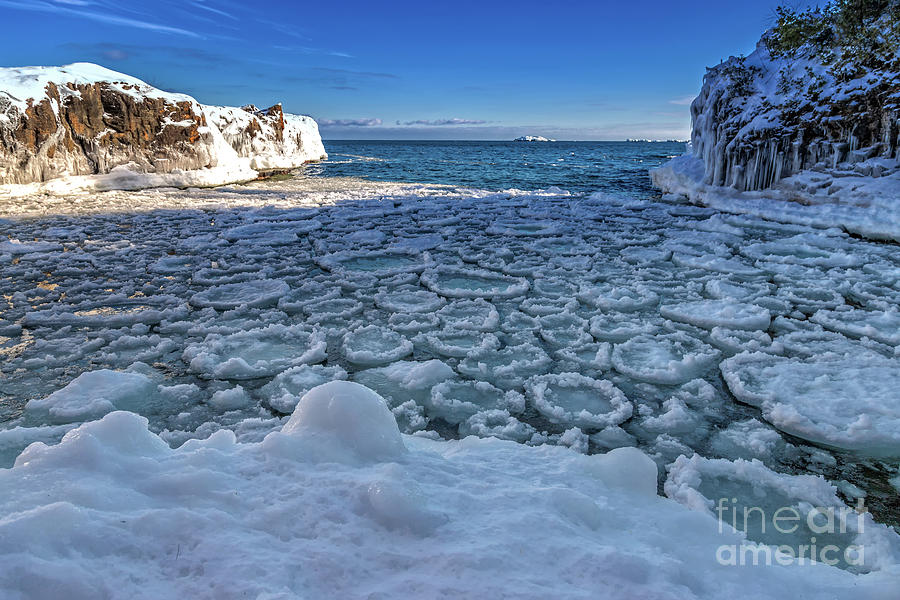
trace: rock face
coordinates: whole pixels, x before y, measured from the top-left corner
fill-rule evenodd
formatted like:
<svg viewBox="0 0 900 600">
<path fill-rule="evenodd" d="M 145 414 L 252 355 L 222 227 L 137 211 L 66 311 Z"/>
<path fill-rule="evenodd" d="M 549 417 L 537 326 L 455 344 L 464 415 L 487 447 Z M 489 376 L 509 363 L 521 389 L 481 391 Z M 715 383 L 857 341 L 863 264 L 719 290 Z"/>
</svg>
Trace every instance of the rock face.
<svg viewBox="0 0 900 600">
<path fill-rule="evenodd" d="M 704 162 L 704 184 L 730 187 L 740 191 L 750 191 L 768 188 L 781 179 L 808 169 L 836 169 L 840 164 L 856 165 L 874 158 L 896 159 L 900 140 L 900 74 L 871 72 L 848 81 L 840 81 L 815 57 L 776 58 L 772 56 L 763 40 L 752 55 L 745 58 L 734 57 L 708 70 L 700 93 L 691 106 L 693 126 L 691 140 L 694 155 Z M 885 167 L 876 162 L 853 169 L 862 174 L 878 176 Z"/>
<path fill-rule="evenodd" d="M 311 117 L 284 113 L 280 103 L 261 111 L 251 104 L 239 110 L 230 107 L 204 106 L 208 118 L 222 133 L 225 139 L 239 156 L 250 160 L 250 167 L 258 171 L 286 170 L 297 167 L 296 157 L 314 157 L 306 160 L 316 160 L 326 156 L 316 123 Z"/>
<path fill-rule="evenodd" d="M 22 190 L 43 189 L 41 184 L 62 179 L 78 181 L 77 187 L 145 187 L 155 185 L 212 185 L 256 178 L 258 171 L 293 168 L 326 157 L 315 122 L 311 118 L 284 114 L 279 104 L 263 112 L 254 108 L 206 107 L 187 95 L 164 92 L 134 78 L 84 62 L 57 68 L 40 66 L 0 70 L 0 186 L 13 193 L 25 184 L 32 184 Z"/>
</svg>

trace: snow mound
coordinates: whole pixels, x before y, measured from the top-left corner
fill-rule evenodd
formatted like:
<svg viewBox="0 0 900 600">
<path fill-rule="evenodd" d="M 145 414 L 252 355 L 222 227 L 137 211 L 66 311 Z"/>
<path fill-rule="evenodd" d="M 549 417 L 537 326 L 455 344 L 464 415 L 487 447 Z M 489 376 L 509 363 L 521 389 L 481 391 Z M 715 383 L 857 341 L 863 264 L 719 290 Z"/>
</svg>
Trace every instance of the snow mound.
<svg viewBox="0 0 900 600">
<path fill-rule="evenodd" d="M 290 418 L 280 433 L 306 442 L 306 449 L 317 454 L 319 459 L 337 460 L 347 455 L 355 462 L 363 462 L 396 460 L 407 452 L 395 421 L 383 398 L 369 388 L 353 382 L 343 381 L 333 381 L 315 387 L 306 393 L 300 400 Z"/>
</svg>

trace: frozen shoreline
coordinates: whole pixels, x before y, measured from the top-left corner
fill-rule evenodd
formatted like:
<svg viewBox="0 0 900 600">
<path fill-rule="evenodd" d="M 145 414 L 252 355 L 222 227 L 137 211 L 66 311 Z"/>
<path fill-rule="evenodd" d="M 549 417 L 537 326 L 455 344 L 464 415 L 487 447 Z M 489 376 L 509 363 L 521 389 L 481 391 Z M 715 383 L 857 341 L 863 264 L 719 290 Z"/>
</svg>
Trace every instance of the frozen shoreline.
<svg viewBox="0 0 900 600">
<path fill-rule="evenodd" d="M 650 171 L 653 185 L 676 200 L 681 199 L 729 213 L 746 214 L 775 221 L 824 228 L 835 227 L 870 239 L 900 242 L 900 168 L 892 161 L 873 160 L 869 167 L 878 166 L 886 169 L 886 175 L 879 177 L 864 175 L 847 165 L 845 170 L 805 171 L 778 181 L 769 188 L 758 191 L 740 191 L 727 187 L 704 184 L 704 165 L 702 160 L 688 153 Z"/>
<path fill-rule="evenodd" d="M 884 526 L 867 520 L 864 537 L 821 537 L 823 544 L 865 543 L 869 553 L 857 573 L 823 565 L 725 566 L 716 561 L 719 546 L 742 545 L 739 533 L 719 533 L 713 505 L 720 492 L 770 512 L 782 506 L 842 508 L 864 494 L 874 514 L 895 518 L 879 487 L 895 476 L 896 458 L 882 455 L 899 418 L 890 386 L 859 390 L 843 374 L 867 365 L 897 372 L 896 302 L 900 267 L 889 247 L 828 230 L 727 214 L 706 208 L 610 195 L 570 196 L 560 190 L 489 192 L 462 188 L 302 178 L 211 189 L 116 191 L 6 205 L 0 252 L 5 303 L 0 311 L 4 420 L 0 427 L 0 461 L 0 500 L 0 582 L 20 598 L 32 597 L 29 580 L 79 599 L 126 592 L 133 597 L 217 593 L 224 597 L 290 598 L 332 593 L 416 595 L 512 593 L 519 597 L 633 597 L 634 592 L 666 598 L 848 594 L 888 600 L 900 571 L 900 537 Z M 304 408 L 301 397 L 316 385 L 350 381 L 375 389 L 387 405 L 360 415 Z M 871 420 L 863 423 L 842 408 L 847 397 L 869 399 Z M 826 450 L 811 443 L 853 447 L 858 456 Z M 807 545 L 801 535 L 767 542 Z M 660 481 L 675 501 L 655 496 Z M 859 464 L 878 480 L 859 478 Z M 758 373 L 778 376 L 770 386 Z"/>
</svg>

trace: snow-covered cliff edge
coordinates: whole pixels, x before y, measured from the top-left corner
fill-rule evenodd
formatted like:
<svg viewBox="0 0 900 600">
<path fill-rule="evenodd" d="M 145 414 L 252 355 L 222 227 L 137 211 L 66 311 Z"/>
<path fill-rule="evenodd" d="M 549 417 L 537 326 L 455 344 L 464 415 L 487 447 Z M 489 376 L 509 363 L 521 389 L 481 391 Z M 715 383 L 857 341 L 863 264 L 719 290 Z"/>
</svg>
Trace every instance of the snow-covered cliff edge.
<svg viewBox="0 0 900 600">
<path fill-rule="evenodd" d="M 261 171 L 290 169 L 326 156 L 315 122 L 309 117 L 284 114 L 279 104 L 263 112 L 253 107 L 238 108 L 204 106 L 188 95 L 164 92 L 129 76 L 85 62 L 59 67 L 29 67 L 0 69 L 0 195 L 15 196 L 38 192 L 61 193 L 80 190 L 125 189 L 161 186 L 215 185 L 255 179 Z"/>
<path fill-rule="evenodd" d="M 825 226 L 836 225 L 866 236 L 900 240 L 900 154 L 900 55 L 896 47 L 897 26 L 888 13 L 871 15 L 852 31 L 842 22 L 832 6 L 823 12 L 783 13 L 778 26 L 765 34 L 752 55 L 732 58 L 707 71 L 701 91 L 692 104 L 692 136 L 688 153 L 651 172 L 654 184 L 666 193 L 683 195 L 694 201 L 737 212 L 748 212 Z M 853 34 L 874 46 L 865 48 Z M 885 11 L 899 10 L 891 4 Z M 815 211 L 803 205 L 816 205 Z"/>
</svg>

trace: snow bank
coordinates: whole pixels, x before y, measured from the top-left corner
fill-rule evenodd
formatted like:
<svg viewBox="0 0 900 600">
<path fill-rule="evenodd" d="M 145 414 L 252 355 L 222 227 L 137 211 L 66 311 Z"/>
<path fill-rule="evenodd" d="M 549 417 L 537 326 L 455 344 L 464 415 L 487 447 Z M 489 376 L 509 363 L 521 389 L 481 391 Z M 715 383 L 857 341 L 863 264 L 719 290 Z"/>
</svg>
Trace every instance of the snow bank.
<svg viewBox="0 0 900 600">
<path fill-rule="evenodd" d="M 238 598 L 504 596 L 513 591 L 518 598 L 577 597 L 631 598 L 818 597 L 890 598 L 898 575 L 890 566 L 861 576 L 823 565 L 724 566 L 716 560 L 719 545 L 742 543 L 744 537 L 733 531 L 718 532 L 715 519 L 656 496 L 656 464 L 635 448 L 622 448 L 603 455 L 586 456 L 562 447 L 532 447 L 487 438 L 442 442 L 401 435 L 382 398 L 363 386 L 338 380 L 310 390 L 284 427 L 256 443 L 237 443 L 229 430 L 173 449 L 147 429 L 147 420 L 130 412 L 114 412 L 67 433 L 59 445 L 31 444 L 11 469 L 0 469 L 0 585 L 10 600 L 61 597 L 74 599 L 188 597 Z"/>
</svg>

